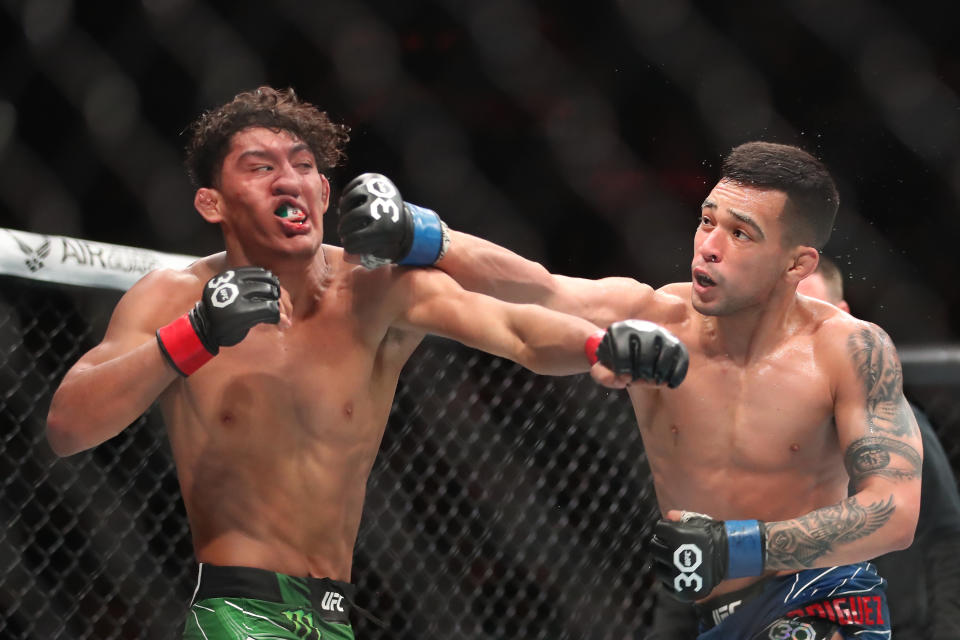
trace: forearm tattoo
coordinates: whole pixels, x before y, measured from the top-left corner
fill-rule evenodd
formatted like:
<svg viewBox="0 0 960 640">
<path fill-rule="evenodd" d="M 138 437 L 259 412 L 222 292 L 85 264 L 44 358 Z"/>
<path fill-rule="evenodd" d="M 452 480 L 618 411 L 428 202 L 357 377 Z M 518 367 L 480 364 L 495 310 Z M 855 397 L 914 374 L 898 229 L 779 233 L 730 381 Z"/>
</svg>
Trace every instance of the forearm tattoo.
<svg viewBox="0 0 960 640">
<path fill-rule="evenodd" d="M 793 520 L 767 523 L 766 569 L 787 570 L 812 567 L 820 557 L 833 551 L 836 545 L 848 543 L 866 536 L 883 526 L 891 517 L 895 509 L 894 500 L 892 494 L 888 499 L 873 503 L 865 507 L 859 504 L 855 496 L 846 499 L 839 504 L 819 509 Z"/>
<path fill-rule="evenodd" d="M 844 462 L 849 478 L 855 488 L 859 488 L 861 481 L 870 476 L 881 476 L 895 480 L 911 480 L 920 477 L 922 462 L 921 454 L 912 446 L 899 440 L 882 436 L 865 436 L 854 441 L 845 451 Z"/>
<path fill-rule="evenodd" d="M 866 396 L 866 408 L 868 424 L 871 432 L 883 432 L 899 436 L 915 435 L 917 432 L 911 420 L 911 414 L 902 392 L 902 372 L 900 363 L 894 347 L 888 336 L 882 330 L 865 328 L 851 334 L 848 339 L 848 350 L 858 374 L 864 385 Z"/>
</svg>

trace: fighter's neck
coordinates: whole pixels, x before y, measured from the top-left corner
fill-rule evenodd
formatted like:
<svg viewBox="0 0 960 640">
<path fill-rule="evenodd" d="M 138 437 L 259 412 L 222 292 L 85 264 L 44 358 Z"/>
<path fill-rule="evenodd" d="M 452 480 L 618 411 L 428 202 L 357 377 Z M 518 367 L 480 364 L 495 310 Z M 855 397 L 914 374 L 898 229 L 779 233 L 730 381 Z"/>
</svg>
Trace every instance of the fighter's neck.
<svg viewBox="0 0 960 640">
<path fill-rule="evenodd" d="M 227 266 L 239 266 L 247 264 L 254 264 L 269 270 L 279 279 L 281 286 L 289 295 L 296 315 L 309 313 L 315 303 L 332 282 L 335 269 L 334 262 L 336 258 L 330 259 L 330 248 L 322 244 L 317 252 L 311 256 L 269 257 L 253 259 L 242 252 L 232 252 L 228 249 L 225 255 Z"/>
<path fill-rule="evenodd" d="M 765 302 L 727 316 L 701 316 L 701 344 L 707 353 L 725 356 L 740 364 L 747 364 L 763 357 L 774 351 L 787 338 L 795 333 L 797 320 L 795 291 L 778 294 Z"/>
</svg>

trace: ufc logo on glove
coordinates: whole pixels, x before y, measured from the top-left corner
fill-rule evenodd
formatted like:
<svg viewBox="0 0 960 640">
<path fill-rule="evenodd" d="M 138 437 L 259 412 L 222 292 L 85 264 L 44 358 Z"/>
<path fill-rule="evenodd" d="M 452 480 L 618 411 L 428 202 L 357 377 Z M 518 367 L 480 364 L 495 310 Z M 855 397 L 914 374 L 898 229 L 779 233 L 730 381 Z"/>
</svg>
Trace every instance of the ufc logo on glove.
<svg viewBox="0 0 960 640">
<path fill-rule="evenodd" d="M 698 574 L 694 572 L 702 563 L 702 551 L 696 544 L 681 544 L 675 551 L 673 558 L 674 565 L 680 572 L 674 579 L 674 589 L 678 592 L 688 589 L 692 584 L 696 584 L 694 591 L 698 592 L 702 589 L 703 583 L 702 577 Z"/>
<path fill-rule="evenodd" d="M 755 520 L 719 521 L 700 513 L 684 512 L 680 521 L 659 520 L 655 525 L 651 545 L 655 571 L 661 583 L 678 599 L 691 601 L 706 597 L 722 580 L 762 575 L 764 567 L 765 524 Z"/>
<path fill-rule="evenodd" d="M 230 282 L 234 277 L 234 273 L 231 269 L 221 275 L 210 280 L 207 285 L 210 288 L 214 289 L 211 299 L 211 303 L 218 308 L 222 308 L 232 304 L 239 294 L 239 288 Z"/>
<path fill-rule="evenodd" d="M 370 206 L 370 214 L 373 219 L 379 220 L 383 217 L 382 214 L 390 214 L 390 218 L 393 223 L 399 222 L 400 210 L 397 204 L 393 199 L 398 193 L 394 184 L 386 178 L 382 177 L 369 179 L 365 184 L 366 190 L 376 198 Z"/>
</svg>

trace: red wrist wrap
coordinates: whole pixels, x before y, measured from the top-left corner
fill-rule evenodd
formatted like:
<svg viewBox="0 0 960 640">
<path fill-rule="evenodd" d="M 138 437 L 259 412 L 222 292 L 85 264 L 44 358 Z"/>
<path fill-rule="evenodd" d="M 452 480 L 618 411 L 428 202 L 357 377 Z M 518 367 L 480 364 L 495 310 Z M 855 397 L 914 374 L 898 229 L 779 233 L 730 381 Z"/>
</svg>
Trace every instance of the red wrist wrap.
<svg viewBox="0 0 960 640">
<path fill-rule="evenodd" d="M 606 333 L 603 329 L 598 331 L 589 336 L 585 342 L 584 349 L 587 357 L 591 365 L 596 364 L 598 360 L 597 351 L 599 345 Z"/>
<path fill-rule="evenodd" d="M 179 373 L 184 376 L 189 376 L 214 356 L 204 347 L 190 321 L 189 314 L 185 314 L 172 322 L 157 330 L 156 334 L 162 353 Z"/>
</svg>

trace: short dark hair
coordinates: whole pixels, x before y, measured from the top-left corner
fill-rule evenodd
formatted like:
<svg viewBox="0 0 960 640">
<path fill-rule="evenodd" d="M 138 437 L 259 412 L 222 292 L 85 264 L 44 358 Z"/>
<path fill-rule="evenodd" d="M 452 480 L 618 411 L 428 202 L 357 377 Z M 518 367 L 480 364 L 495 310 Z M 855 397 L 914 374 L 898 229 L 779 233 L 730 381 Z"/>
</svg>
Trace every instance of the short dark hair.
<svg viewBox="0 0 960 640">
<path fill-rule="evenodd" d="M 757 141 L 753 141 L 735 147 L 724 159 L 722 167 L 722 177 L 738 183 L 755 187 L 776 189 L 785 192 L 788 200 L 783 212 L 787 230 L 784 238 L 788 243 L 805 245 L 821 249 L 830 238 L 839 203 L 839 195 L 834 181 L 824 164 L 807 152 L 795 146 Z"/>
<path fill-rule="evenodd" d="M 279 90 L 266 86 L 262 86 L 255 90 L 237 94 L 230 102 L 202 114 L 188 129 L 191 136 L 186 148 L 186 165 L 189 177 L 195 188 L 215 186 L 232 138 L 236 133 L 251 127 L 263 127 L 276 131 L 287 131 L 303 141 L 312 150 L 321 173 L 336 166 L 345 159 L 344 147 L 349 139 L 349 127 L 331 121 L 327 114 L 313 105 L 298 98 L 293 89 Z"/>
<path fill-rule="evenodd" d="M 815 273 L 821 276 L 831 298 L 829 302 L 836 303 L 844 299 L 843 275 L 836 263 L 825 255 L 821 255 Z"/>
</svg>

